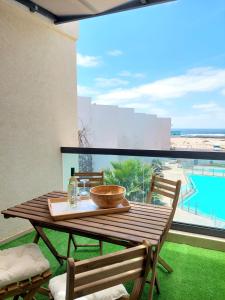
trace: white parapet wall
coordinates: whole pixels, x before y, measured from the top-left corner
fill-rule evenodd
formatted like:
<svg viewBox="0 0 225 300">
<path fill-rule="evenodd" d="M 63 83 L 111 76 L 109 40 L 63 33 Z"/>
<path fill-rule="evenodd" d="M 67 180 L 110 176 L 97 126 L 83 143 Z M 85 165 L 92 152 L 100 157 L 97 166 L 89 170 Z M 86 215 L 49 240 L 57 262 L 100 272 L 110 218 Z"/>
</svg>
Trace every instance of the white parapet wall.
<svg viewBox="0 0 225 300">
<path fill-rule="evenodd" d="M 168 150 L 170 149 L 171 118 L 159 118 L 155 115 L 140 113 L 136 113 L 133 108 L 125 108 L 112 105 L 102 105 L 92 104 L 90 97 L 78 97 L 78 128 L 81 129 L 85 128 L 87 138 L 90 147 L 127 149 Z M 112 161 L 120 161 L 129 158 L 126 157 L 94 155 L 92 158 L 92 166 L 95 171 L 105 169 L 110 167 Z M 151 161 L 151 158 L 139 158 L 144 161 Z"/>
<path fill-rule="evenodd" d="M 0 211 L 48 192 L 62 189 L 62 157 L 60 151 L 60 146 L 77 146 L 76 132 L 77 128 L 76 95 L 76 41 L 78 34 L 77 24 L 70 24 L 62 26 L 56 26 L 46 19 L 37 14 L 33 14 L 27 9 L 13 1 L 7 0 L 0 0 L 0 139 L 1 143 L 0 150 Z M 1 215 L 0 222 L 0 241 L 30 227 L 29 222 L 18 219 L 5 219 Z"/>
<path fill-rule="evenodd" d="M 99 105 L 91 103 L 91 98 L 87 97 L 78 97 L 78 116 L 79 120 L 78 125 L 79 129 L 85 127 L 87 130 L 87 136 L 91 147 L 110 148 L 148 149 L 161 150 L 170 150 L 170 142 L 171 120 L 170 118 L 160 118 L 154 115 L 143 113 L 136 113 L 133 108 L 125 108 L 112 105 Z"/>
</svg>

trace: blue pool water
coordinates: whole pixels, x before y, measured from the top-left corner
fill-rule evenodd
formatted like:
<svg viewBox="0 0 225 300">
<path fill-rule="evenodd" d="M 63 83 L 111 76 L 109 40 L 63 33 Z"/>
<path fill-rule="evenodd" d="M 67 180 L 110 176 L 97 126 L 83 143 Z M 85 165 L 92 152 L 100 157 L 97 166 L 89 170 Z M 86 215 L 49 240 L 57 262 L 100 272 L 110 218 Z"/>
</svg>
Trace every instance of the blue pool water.
<svg viewBox="0 0 225 300">
<path fill-rule="evenodd" d="M 225 221 L 225 178 L 221 177 L 212 176 L 190 175 L 189 176 L 196 188 L 196 193 L 186 199 L 184 203 L 183 202 L 184 207 L 189 207 L 193 210 L 198 212 L 200 214 L 211 216 L 218 218 Z"/>
</svg>

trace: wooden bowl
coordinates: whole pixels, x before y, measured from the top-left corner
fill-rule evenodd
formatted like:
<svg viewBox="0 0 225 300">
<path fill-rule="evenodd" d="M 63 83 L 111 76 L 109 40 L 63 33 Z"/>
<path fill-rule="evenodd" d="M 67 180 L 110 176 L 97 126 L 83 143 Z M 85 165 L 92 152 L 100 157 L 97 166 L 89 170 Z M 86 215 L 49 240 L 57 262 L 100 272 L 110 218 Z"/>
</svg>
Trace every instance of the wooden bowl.
<svg viewBox="0 0 225 300">
<path fill-rule="evenodd" d="M 116 185 L 99 185 L 101 186 L 97 186 L 90 189 L 90 194 L 91 198 L 95 203 L 97 205 L 101 208 L 114 208 L 121 203 L 124 198 L 126 190 L 124 187 Z"/>
</svg>

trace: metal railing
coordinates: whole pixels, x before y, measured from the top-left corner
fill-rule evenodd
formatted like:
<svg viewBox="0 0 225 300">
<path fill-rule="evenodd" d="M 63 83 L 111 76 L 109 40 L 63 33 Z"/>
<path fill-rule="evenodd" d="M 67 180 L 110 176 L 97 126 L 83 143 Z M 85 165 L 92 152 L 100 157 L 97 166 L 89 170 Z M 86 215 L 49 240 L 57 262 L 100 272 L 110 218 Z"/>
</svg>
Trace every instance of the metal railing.
<svg viewBox="0 0 225 300">
<path fill-rule="evenodd" d="M 185 161 L 189 163 L 191 162 L 191 166 L 185 169 L 194 174 L 194 172 L 203 174 L 202 167 L 200 173 L 198 170 L 198 160 L 204 160 L 204 167 L 209 165 L 214 161 L 222 165 L 225 165 L 225 152 L 210 152 L 188 151 L 158 150 L 124 149 L 94 148 L 66 147 L 61 147 L 61 151 L 62 155 L 69 154 L 101 156 L 123 156 L 139 158 L 169 159 L 179 162 Z M 219 237 L 225 237 L 225 228 L 219 228 L 206 225 L 200 225 L 193 223 L 187 223 L 180 221 L 174 221 L 172 225 L 173 229 L 201 234 L 209 235 Z M 189 185 L 183 193 L 181 197 L 181 207 L 186 193 L 186 198 L 190 193 L 194 193 L 195 189 L 191 180 L 187 179 Z M 199 214 L 197 205 L 195 208 L 189 206 L 189 211 L 195 215 Z M 214 172 L 212 167 L 208 168 L 213 171 L 209 174 L 217 174 L 216 170 L 219 167 L 214 167 Z M 218 220 L 213 223 L 218 225 Z M 184 205 L 182 208 L 185 211 Z"/>
</svg>

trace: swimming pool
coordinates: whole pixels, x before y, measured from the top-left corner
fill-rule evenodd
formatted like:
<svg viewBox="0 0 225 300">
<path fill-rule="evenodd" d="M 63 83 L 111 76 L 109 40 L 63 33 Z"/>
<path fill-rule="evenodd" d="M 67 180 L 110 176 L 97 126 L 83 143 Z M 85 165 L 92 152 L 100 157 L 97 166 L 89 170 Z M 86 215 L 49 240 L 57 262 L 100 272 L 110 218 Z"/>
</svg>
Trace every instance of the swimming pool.
<svg viewBox="0 0 225 300">
<path fill-rule="evenodd" d="M 221 177 L 211 176 L 193 175 L 189 175 L 190 181 L 191 179 L 196 189 L 196 191 L 193 195 L 189 197 L 183 202 L 183 206 L 190 209 L 195 211 L 199 214 L 205 215 L 225 221 L 225 178 Z"/>
<path fill-rule="evenodd" d="M 217 168 L 209 167 L 211 168 L 201 167 L 194 167 L 193 171 L 201 172 L 202 173 L 203 171 L 203 174 L 208 172 L 209 173 L 214 174 L 216 175 L 217 173 L 221 175 L 221 174 L 225 175 L 225 169 L 223 168 Z"/>
</svg>

